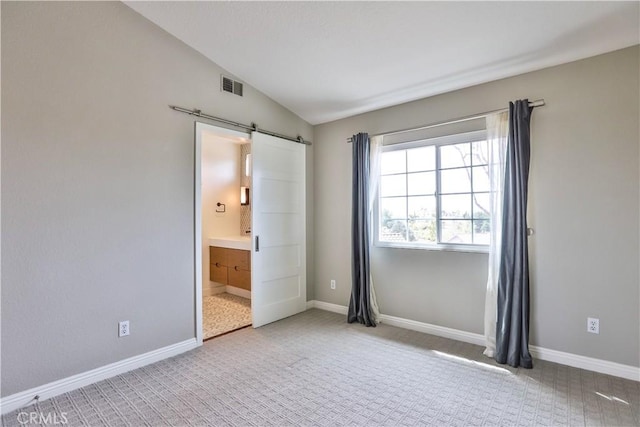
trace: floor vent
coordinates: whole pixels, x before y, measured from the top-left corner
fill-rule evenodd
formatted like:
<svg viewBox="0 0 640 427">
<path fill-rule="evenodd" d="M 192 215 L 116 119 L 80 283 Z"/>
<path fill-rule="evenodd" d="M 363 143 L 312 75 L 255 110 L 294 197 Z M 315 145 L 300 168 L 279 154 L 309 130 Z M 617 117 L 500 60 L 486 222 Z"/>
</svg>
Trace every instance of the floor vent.
<svg viewBox="0 0 640 427">
<path fill-rule="evenodd" d="M 239 96 L 243 96 L 243 84 L 228 77 L 221 75 L 221 90 L 224 92 L 232 93 Z"/>
</svg>

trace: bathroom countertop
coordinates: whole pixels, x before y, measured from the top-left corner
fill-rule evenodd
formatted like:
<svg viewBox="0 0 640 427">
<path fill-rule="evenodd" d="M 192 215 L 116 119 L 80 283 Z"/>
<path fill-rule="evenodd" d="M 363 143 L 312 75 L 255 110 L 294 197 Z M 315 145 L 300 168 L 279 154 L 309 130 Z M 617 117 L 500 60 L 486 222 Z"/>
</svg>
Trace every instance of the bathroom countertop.
<svg viewBox="0 0 640 427">
<path fill-rule="evenodd" d="M 236 235 L 234 236 L 227 236 L 223 237 L 209 238 L 209 246 L 215 246 L 228 248 L 233 249 L 248 250 L 252 249 L 251 235 L 242 236 L 244 235 Z"/>
</svg>

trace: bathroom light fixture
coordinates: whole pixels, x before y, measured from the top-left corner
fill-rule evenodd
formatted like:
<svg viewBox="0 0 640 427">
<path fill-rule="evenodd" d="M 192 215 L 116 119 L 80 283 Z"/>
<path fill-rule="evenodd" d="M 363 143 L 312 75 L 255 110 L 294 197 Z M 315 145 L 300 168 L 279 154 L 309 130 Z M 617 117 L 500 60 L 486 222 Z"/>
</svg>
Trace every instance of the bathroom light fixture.
<svg viewBox="0 0 640 427">
<path fill-rule="evenodd" d="M 249 205 L 249 188 L 244 186 L 243 186 L 241 187 L 240 188 L 240 204 L 244 206 Z"/>
<path fill-rule="evenodd" d="M 245 160 L 245 175 L 247 176 L 251 176 L 251 153 L 250 153 L 246 155 Z"/>
</svg>

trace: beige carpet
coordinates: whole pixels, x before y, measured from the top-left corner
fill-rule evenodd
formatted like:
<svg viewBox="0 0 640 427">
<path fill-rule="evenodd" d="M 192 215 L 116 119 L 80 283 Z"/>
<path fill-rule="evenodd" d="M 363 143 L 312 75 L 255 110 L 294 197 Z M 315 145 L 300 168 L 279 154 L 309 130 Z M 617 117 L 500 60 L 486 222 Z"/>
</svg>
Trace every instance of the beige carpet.
<svg viewBox="0 0 640 427">
<path fill-rule="evenodd" d="M 533 369 L 515 369 L 497 365 L 482 354 L 483 347 L 384 325 L 373 328 L 347 324 L 345 316 L 314 309 L 256 329 L 246 328 L 207 342 L 200 348 L 24 408 L 22 412 L 65 413 L 69 426 L 469 426 L 640 426 L 640 383 L 535 359 Z M 20 427 L 17 411 L 2 417 L 3 425 Z"/>
<path fill-rule="evenodd" d="M 246 326 L 251 325 L 251 300 L 227 293 L 223 293 L 216 295 L 203 297 L 203 338 L 208 339 Z"/>
</svg>

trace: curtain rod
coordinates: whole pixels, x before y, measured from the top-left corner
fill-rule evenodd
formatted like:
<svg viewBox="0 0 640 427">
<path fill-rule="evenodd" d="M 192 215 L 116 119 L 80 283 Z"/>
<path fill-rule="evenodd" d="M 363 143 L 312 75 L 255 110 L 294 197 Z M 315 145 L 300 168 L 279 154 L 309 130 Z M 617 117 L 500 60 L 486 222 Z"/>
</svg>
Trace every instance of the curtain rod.
<svg viewBox="0 0 640 427">
<path fill-rule="evenodd" d="M 507 108 L 499 109 L 485 112 L 450 120 L 438 122 L 427 125 L 417 127 L 409 128 L 376 134 L 370 136 L 387 136 L 406 132 L 429 129 L 445 125 L 454 124 L 481 118 L 485 117 L 491 114 L 508 111 L 508 107 Z M 546 105 L 544 99 L 528 102 L 530 107 L 538 107 Z M 352 138 L 347 138 L 348 143 L 352 143 Z"/>
<path fill-rule="evenodd" d="M 312 145 L 312 141 L 306 141 L 299 135 L 296 137 L 292 137 L 277 133 L 261 129 L 254 123 L 247 125 L 239 123 L 213 116 L 203 113 L 198 109 L 191 110 L 181 107 L 169 105 L 169 108 L 173 109 L 173 110 L 202 118 L 227 124 L 233 126 L 253 131 L 288 140 L 305 145 Z"/>
</svg>

